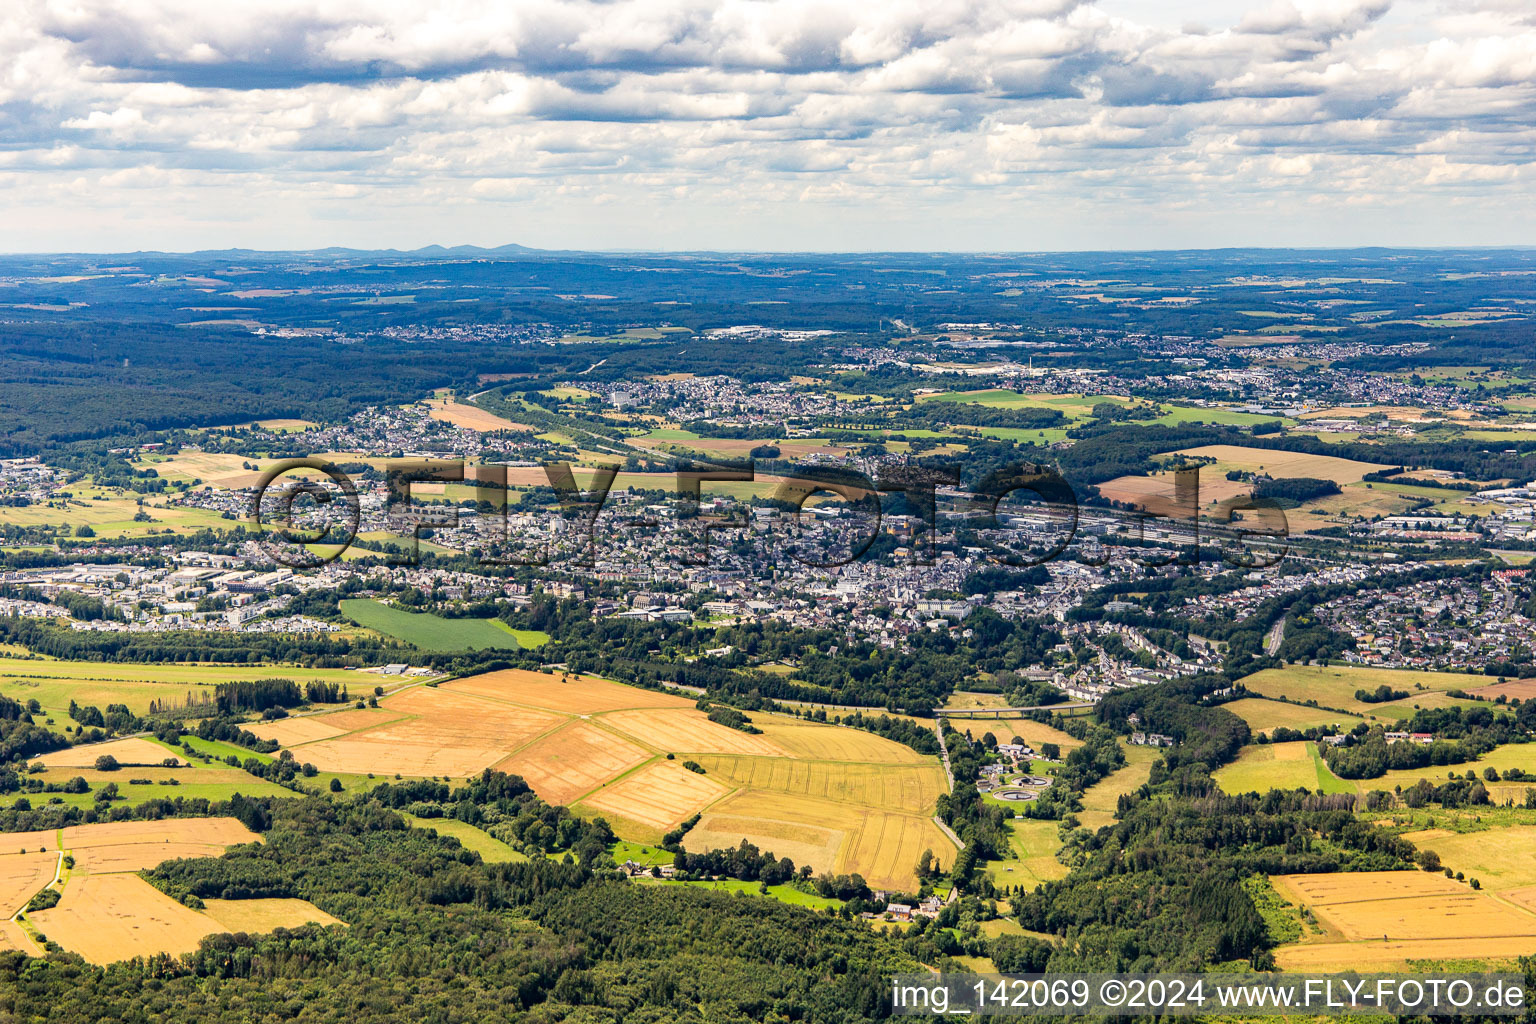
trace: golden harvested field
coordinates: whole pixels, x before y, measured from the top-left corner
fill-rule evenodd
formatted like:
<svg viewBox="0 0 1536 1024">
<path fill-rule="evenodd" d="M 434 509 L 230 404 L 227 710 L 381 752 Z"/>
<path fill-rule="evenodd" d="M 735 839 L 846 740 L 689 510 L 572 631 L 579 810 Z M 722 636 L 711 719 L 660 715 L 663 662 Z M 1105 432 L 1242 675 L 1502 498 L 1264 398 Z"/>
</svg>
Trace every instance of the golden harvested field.
<svg viewBox="0 0 1536 1024">
<path fill-rule="evenodd" d="M 1121 745 L 1126 757 L 1126 764 L 1084 791 L 1082 799 L 1084 809 L 1076 815 L 1084 827 L 1094 830 L 1114 824 L 1118 798 L 1137 789 L 1148 781 L 1153 763 L 1162 755 L 1156 748 L 1127 744 L 1122 741 Z"/>
<path fill-rule="evenodd" d="M 903 888 L 916 885 L 914 866 L 925 849 L 931 849 L 945 863 L 952 862 L 955 847 L 934 824 L 928 814 L 891 811 L 796 795 L 746 790 L 712 807 L 683 841 L 688 848 L 720 848 L 738 845 L 743 838 L 778 856 L 789 856 L 797 865 L 811 863 L 818 871 L 859 872 L 872 886 Z"/>
<path fill-rule="evenodd" d="M 53 852 L 59 850 L 58 831 L 53 829 L 39 831 L 0 833 L 0 856 L 24 852 Z"/>
<path fill-rule="evenodd" d="M 1358 717 L 1338 712 L 1291 704 L 1260 698 L 1246 698 L 1221 705 L 1227 710 L 1239 716 L 1256 732 L 1268 733 L 1280 727 L 1302 730 L 1313 727 L 1336 725 L 1343 731 L 1348 731 L 1359 721 Z"/>
<path fill-rule="evenodd" d="M 122 765 L 159 765 L 169 758 L 181 764 L 188 763 L 166 747 L 148 740 L 137 738 L 126 738 L 68 748 L 40 755 L 32 760 L 48 767 L 92 767 L 101 756 L 112 756 Z"/>
<path fill-rule="evenodd" d="M 941 767 L 933 763 L 922 765 L 887 765 L 805 761 L 784 758 L 734 757 L 702 755 L 698 759 L 712 777 L 746 788 L 816 797 L 836 801 L 922 813 L 931 809 L 939 795 L 947 791 L 947 784 Z"/>
<path fill-rule="evenodd" d="M 335 737 L 343 734 L 345 730 L 329 724 L 328 719 L 334 716 L 306 716 L 252 724 L 242 727 L 260 738 L 275 740 L 286 747 Z"/>
<path fill-rule="evenodd" d="M 1412 969 L 1416 961 L 1473 961 L 1511 965 L 1520 957 L 1529 956 L 1536 942 L 1531 936 L 1502 937 L 1383 940 L 1378 936 L 1372 940 L 1357 942 L 1329 942 L 1281 946 L 1274 950 L 1278 967 L 1283 971 L 1302 972 L 1314 971 L 1333 973 L 1344 967 L 1359 971 L 1406 971 Z"/>
<path fill-rule="evenodd" d="M 131 821 L 74 826 L 63 831 L 64 846 L 76 859 L 57 907 L 28 915 L 33 924 L 51 940 L 97 964 L 157 953 L 181 954 L 192 951 L 204 936 L 226 930 L 255 931 L 312 921 L 335 923 L 333 919 L 301 900 L 209 901 L 208 912 L 193 911 L 155 889 L 135 873 L 176 857 L 220 856 L 228 846 L 261 840 L 236 819 L 224 817 Z M 48 865 L 44 884 L 52 879 L 54 867 Z M 43 859 L 56 862 L 57 854 L 48 854 Z"/>
<path fill-rule="evenodd" d="M 522 776 L 543 798 L 609 819 L 622 837 L 648 843 L 695 813 L 705 812 L 705 827 L 689 834 L 689 846 L 738 845 L 744 837 L 795 861 L 883 877 L 893 885 L 913 886 L 915 861 L 926 847 L 950 860 L 954 846 L 929 820 L 945 781 L 937 760 L 868 732 L 763 713 L 750 715 L 761 734 L 747 733 L 710 722 L 691 699 L 593 678 L 508 670 L 427 687 L 410 687 L 383 699 L 381 711 L 346 711 L 267 724 L 261 732 L 290 743 L 296 757 L 325 771 L 464 777 L 489 766 Z M 703 762 L 707 775 L 688 772 L 681 763 L 690 758 Z"/>
<path fill-rule="evenodd" d="M 40 932 L 56 943 L 98 965 L 156 953 L 179 955 L 194 951 L 201 939 L 220 930 L 212 919 L 180 904 L 132 874 L 102 874 L 73 877 L 66 886 L 58 906 L 28 915 Z"/>
<path fill-rule="evenodd" d="M 23 908 L 33 896 L 53 881 L 59 862 L 59 855 L 55 853 L 8 853 L 0 856 L 0 918 L 7 918 Z"/>
<path fill-rule="evenodd" d="M 344 710 L 326 714 L 323 718 L 323 723 L 346 733 L 366 729 L 396 721 L 406 716 L 402 713 L 382 708 Z"/>
<path fill-rule="evenodd" d="M 651 757 L 648 751 L 586 721 L 576 721 L 542 738 L 495 765 L 497 770 L 520 776 L 548 802 L 567 804 Z"/>
<path fill-rule="evenodd" d="M 1372 405 L 1370 406 L 1349 406 L 1328 408 L 1302 413 L 1298 418 L 1303 421 L 1311 419 L 1354 419 L 1377 414 L 1381 414 L 1390 420 L 1405 422 L 1423 422 L 1432 415 L 1437 417 L 1444 414 L 1414 407 Z M 1453 418 L 1460 418 L 1457 414 L 1465 414 L 1471 411 L 1456 410 L 1451 413 Z"/>
<path fill-rule="evenodd" d="M 590 794 L 582 803 L 585 807 L 607 816 L 625 819 L 662 832 L 698 812 L 728 792 L 725 785 L 683 768 L 677 761 L 657 761 Z"/>
<path fill-rule="evenodd" d="M 7 919 L 0 921 L 0 951 L 17 951 L 29 953 L 37 953 L 36 949 L 19 925 Z"/>
<path fill-rule="evenodd" d="M 1510 699 L 1528 700 L 1536 696 L 1536 679 L 1510 679 L 1503 683 L 1495 683 L 1467 691 L 1479 696 L 1494 699 L 1502 695 Z"/>
<path fill-rule="evenodd" d="M 154 457 L 140 463 L 145 467 L 152 468 L 162 477 L 174 482 L 190 483 L 193 479 L 200 479 L 204 483 L 220 489 L 234 489 L 257 486 L 264 470 L 278 461 L 254 459 L 235 454 L 204 452 L 181 452 L 167 458 Z M 242 464 L 249 465 L 253 462 L 261 468 L 254 470 L 245 469 Z"/>
<path fill-rule="evenodd" d="M 1006 698 L 1003 694 L 956 690 L 949 695 L 943 706 L 948 709 L 963 710 L 969 710 L 1007 706 Z"/>
<path fill-rule="evenodd" d="M 1472 891 L 1465 885 L 1446 878 L 1442 874 L 1410 870 L 1367 872 L 1344 872 L 1272 876 L 1271 880 L 1277 890 L 1292 901 L 1314 908 L 1367 903 L 1394 898 L 1411 899 L 1460 894 Z"/>
<path fill-rule="evenodd" d="M 1154 515 L 1174 519 L 1189 518 L 1191 508 L 1177 500 L 1175 473 L 1159 472 L 1148 476 L 1122 476 L 1098 485 L 1101 495 L 1110 500 L 1135 505 Z M 1207 471 L 1201 473 L 1195 504 L 1196 509 L 1247 494 L 1251 491 L 1251 484 L 1228 480 L 1222 475 Z"/>
<path fill-rule="evenodd" d="M 226 844 L 216 842 L 155 841 L 149 842 L 108 844 L 71 849 L 78 871 L 97 874 L 134 871 L 152 868 L 168 860 L 221 856 L 225 852 Z"/>
<path fill-rule="evenodd" d="M 1347 964 L 1355 968 L 1402 965 L 1407 959 L 1503 959 L 1527 953 L 1536 945 L 1536 914 L 1439 875 L 1416 871 L 1373 872 L 1275 876 L 1271 880 L 1280 896 L 1311 909 L 1326 931 L 1275 951 L 1281 968 L 1295 970 Z"/>
<path fill-rule="evenodd" d="M 862 730 L 798 723 L 793 720 L 769 715 L 753 715 L 753 724 L 764 730 L 762 734 L 787 755 L 803 759 L 895 764 L 937 763 L 906 746 Z"/>
<path fill-rule="evenodd" d="M 506 430 L 529 432 L 533 428 L 497 416 L 473 405 L 435 398 L 427 401 L 432 419 L 473 430 L 484 432 Z"/>
<path fill-rule="evenodd" d="M 469 694 L 569 714 L 589 714 L 618 710 L 652 708 L 693 709 L 694 701 L 666 693 L 633 687 L 590 676 L 568 677 L 518 669 L 509 669 L 452 681 L 441 686 L 442 690 Z"/>
<path fill-rule="evenodd" d="M 413 687 L 383 700 L 386 710 L 407 716 L 347 734 L 296 746 L 294 755 L 325 771 L 351 773 L 387 772 L 418 776 L 444 774 L 455 777 L 464 777 L 503 760 L 509 752 L 564 721 L 560 716 L 512 706 L 441 688 Z"/>
<path fill-rule="evenodd" d="M 946 861 L 953 861 L 952 845 L 929 817 L 876 811 L 864 815 L 856 828 L 850 830 L 847 846 L 839 857 L 838 868 L 840 872 L 859 872 L 874 886 L 909 888 L 915 877 L 914 866 L 924 849 L 930 849 Z"/>
<path fill-rule="evenodd" d="M 1082 745 L 1082 741 L 1052 726 L 1029 719 L 967 720 L 956 719 L 951 722 L 963 733 L 969 729 L 977 738 L 991 731 L 999 742 L 1010 742 L 1014 736 L 1019 736 L 1038 753 L 1043 743 L 1056 743 L 1063 754 Z"/>
<path fill-rule="evenodd" d="M 170 818 L 146 821 L 129 821 L 71 826 L 63 829 L 63 843 L 66 850 L 73 852 L 81 849 L 134 844 L 195 843 L 212 844 L 222 847 L 260 841 L 260 836 L 246 828 L 240 821 L 231 817 L 211 817 L 207 818 Z"/>
<path fill-rule="evenodd" d="M 742 801 L 744 814 L 732 813 L 739 798 L 732 798 L 707 815 L 685 838 L 685 846 L 701 850 L 735 847 L 744 837 L 764 851 L 793 860 L 796 865 L 812 864 L 820 873 L 833 870 L 846 837 L 845 830 L 793 821 L 765 818 L 750 801 Z"/>
<path fill-rule="evenodd" d="M 279 927 L 292 928 L 307 923 L 325 925 L 342 924 L 339 920 L 305 900 L 288 898 L 254 898 L 239 900 L 207 899 L 205 913 L 224 930 L 233 933 L 245 932 L 255 934 L 270 932 Z"/>
<path fill-rule="evenodd" d="M 1406 833 L 1402 836 L 1422 850 L 1431 850 L 1439 854 L 1444 865 L 1479 880 L 1485 891 L 1525 890 L 1518 902 L 1526 903 L 1526 896 L 1536 891 L 1536 826 L 1516 825 L 1474 832 L 1458 833 L 1437 829 Z M 1511 891 L 1510 898 L 1518 898 Z"/>
<path fill-rule="evenodd" d="M 1202 497 L 1207 476 L 1224 479 L 1224 473 L 1231 469 L 1265 473 L 1276 478 L 1311 478 L 1329 480 L 1339 484 L 1359 482 L 1368 473 L 1392 467 L 1385 465 L 1321 455 L 1229 445 L 1208 445 L 1180 450 L 1171 454 L 1216 459 L 1215 465 L 1202 470 Z"/>
<path fill-rule="evenodd" d="M 695 709 L 673 710 L 654 709 L 610 712 L 602 717 L 604 724 L 668 752 L 742 754 L 769 756 L 787 756 L 786 751 L 763 736 L 753 735 L 712 722 Z"/>
</svg>

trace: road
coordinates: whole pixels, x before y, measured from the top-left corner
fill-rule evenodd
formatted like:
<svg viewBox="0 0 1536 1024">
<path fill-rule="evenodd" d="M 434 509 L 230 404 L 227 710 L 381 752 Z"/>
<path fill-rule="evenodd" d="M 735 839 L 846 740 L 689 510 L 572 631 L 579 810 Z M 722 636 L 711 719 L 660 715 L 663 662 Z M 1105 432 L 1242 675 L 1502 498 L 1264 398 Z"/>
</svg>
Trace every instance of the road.
<svg viewBox="0 0 1536 1024">
<path fill-rule="evenodd" d="M 964 709 L 948 709 L 942 708 L 934 709 L 935 717 L 966 718 L 1003 717 L 1016 717 L 1040 710 L 1056 712 L 1092 709 L 1096 705 L 1091 702 L 1067 702 L 1051 705 Z"/>
<path fill-rule="evenodd" d="M 1265 651 L 1268 656 L 1273 657 L 1277 656 L 1282 645 L 1286 630 L 1286 619 L 1282 618 L 1268 633 L 1265 640 Z"/>
</svg>

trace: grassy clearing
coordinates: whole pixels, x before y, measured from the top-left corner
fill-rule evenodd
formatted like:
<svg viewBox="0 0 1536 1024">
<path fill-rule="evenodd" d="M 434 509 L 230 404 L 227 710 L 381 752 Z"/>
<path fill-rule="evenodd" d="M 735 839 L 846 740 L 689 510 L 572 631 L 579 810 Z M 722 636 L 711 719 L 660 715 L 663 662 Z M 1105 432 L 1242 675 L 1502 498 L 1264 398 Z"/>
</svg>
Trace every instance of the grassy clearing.
<svg viewBox="0 0 1536 1024">
<path fill-rule="evenodd" d="M 1308 740 L 1282 743 L 1251 745 L 1242 750 L 1237 760 L 1214 773 L 1213 778 L 1224 791 L 1233 795 L 1251 792 L 1263 793 L 1273 789 L 1292 789 L 1301 788 L 1324 793 L 1352 793 L 1358 791 L 1355 783 L 1335 777 L 1323 761 L 1315 743 Z"/>
<path fill-rule="evenodd" d="M 1084 791 L 1082 799 L 1084 809 L 1077 816 L 1084 827 L 1094 829 L 1113 825 L 1119 797 L 1134 791 L 1148 781 L 1153 763 L 1161 756 L 1157 748 L 1121 743 L 1127 764 Z"/>
<path fill-rule="evenodd" d="M 198 752 L 206 754 L 218 760 L 223 760 L 231 756 L 237 757 L 242 763 L 248 758 L 253 758 L 259 761 L 268 762 L 275 760 L 271 755 L 257 752 L 248 748 L 220 741 L 204 739 L 191 735 L 183 735 L 182 742 Z"/>
<path fill-rule="evenodd" d="M 1031 891 L 1044 882 L 1064 878 L 1069 869 L 1056 859 L 1056 853 L 1060 846 L 1059 823 L 1055 821 L 1016 818 L 1009 822 L 1010 844 L 1015 859 L 994 862 L 988 865 L 988 872 L 996 886 L 1022 886 L 1025 891 Z"/>
<path fill-rule="evenodd" d="M 448 652 L 487 648 L 515 650 L 520 649 L 519 641 L 511 632 L 497 623 L 480 619 L 446 619 L 426 613 L 415 613 L 384 605 L 373 599 L 350 599 L 340 602 L 340 609 L 345 616 L 357 624 L 385 634 L 427 651 Z"/>
<path fill-rule="evenodd" d="M 458 840 L 464 848 L 480 855 L 483 861 L 491 863 L 526 861 L 526 857 L 508 845 L 469 823 L 453 819 L 439 818 L 427 819 L 405 814 L 413 827 L 434 832 L 440 836 L 450 836 Z"/>
<path fill-rule="evenodd" d="M 805 892 L 786 884 L 774 885 L 763 887 L 761 883 L 737 880 L 720 880 L 716 881 L 655 881 L 646 884 L 671 885 L 683 885 L 718 892 L 766 896 L 788 904 L 816 909 L 835 909 L 842 906 L 840 901 Z"/>
</svg>

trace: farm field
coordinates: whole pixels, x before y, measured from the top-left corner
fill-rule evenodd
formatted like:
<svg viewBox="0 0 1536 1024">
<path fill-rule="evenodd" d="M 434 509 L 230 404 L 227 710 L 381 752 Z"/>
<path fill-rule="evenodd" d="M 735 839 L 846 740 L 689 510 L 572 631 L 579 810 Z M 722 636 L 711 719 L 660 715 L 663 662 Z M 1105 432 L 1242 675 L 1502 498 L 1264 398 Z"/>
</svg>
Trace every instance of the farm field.
<svg viewBox="0 0 1536 1024">
<path fill-rule="evenodd" d="M 24 702 L 35 698 L 47 709 L 64 713 L 70 701 L 105 708 L 108 703 L 123 703 L 136 714 L 146 713 L 151 700 L 185 702 L 189 693 L 198 701 L 205 690 L 212 699 L 212 690 L 218 683 L 280 677 L 291 678 L 302 687 L 308 681 L 343 682 L 360 689 L 366 681 L 370 687 L 376 678 L 373 674 L 341 669 L 322 669 L 280 665 L 144 664 L 58 660 L 42 658 L 0 657 L 0 694 Z"/>
<path fill-rule="evenodd" d="M 1212 776 L 1224 792 L 1235 795 L 1250 792 L 1264 793 L 1271 789 L 1305 788 L 1315 792 L 1332 793 L 1349 793 L 1358 790 L 1354 782 L 1337 778 L 1326 766 L 1316 748 L 1316 744 L 1308 740 L 1279 743 L 1250 745 L 1243 748 L 1237 760 L 1218 769 Z"/>
<path fill-rule="evenodd" d="M 532 431 L 531 427 L 495 415 L 477 406 L 439 397 L 426 400 L 432 419 L 473 430 L 485 432 L 508 430 L 526 433 Z"/>
<path fill-rule="evenodd" d="M 219 856 L 230 846 L 261 840 L 234 818 L 173 818 L 153 821 L 132 821 L 74 826 L 62 829 L 62 850 L 74 857 L 74 867 L 65 876 L 58 905 L 28 914 L 28 920 L 50 940 L 98 965 L 155 953 L 182 954 L 194 950 L 202 937 L 222 931 L 268 931 L 312 921 L 324 924 L 339 923 L 302 899 L 210 900 L 204 912 L 190 909 L 151 886 L 136 873 L 173 858 Z M 3 890 L 8 898 L 16 887 L 10 856 L 0 857 L 0 871 L 7 871 L 11 885 Z M 55 872 L 51 863 L 33 892 L 52 881 Z M 56 863 L 60 854 L 51 853 L 39 856 Z"/>
<path fill-rule="evenodd" d="M 447 619 L 425 613 L 415 613 L 385 605 L 371 599 L 349 599 L 339 602 L 341 613 L 355 623 L 395 638 L 427 651 L 448 652 L 488 648 L 514 650 L 521 649 L 517 639 L 497 622 L 480 619 Z"/>
<path fill-rule="evenodd" d="M 652 745 L 680 753 L 713 753 L 770 756 L 788 756 L 786 751 L 764 736 L 751 735 L 710 721 L 694 709 L 645 709 L 610 712 L 603 717 L 604 724 Z"/>
<path fill-rule="evenodd" d="M 520 775 L 545 799 L 571 806 L 584 815 L 605 817 L 622 838 L 654 845 L 663 833 L 697 812 L 705 819 L 685 840 L 691 849 L 738 845 L 744 837 L 779 855 L 828 870 L 858 871 L 891 887 L 915 885 L 913 868 L 925 847 L 947 860 L 953 845 L 930 821 L 935 799 L 945 786 L 938 761 L 871 733 L 762 713 L 751 715 L 761 734 L 750 734 L 709 721 L 690 699 L 595 678 L 507 669 L 430 686 L 410 687 L 382 698 L 379 710 L 328 712 L 251 727 L 286 744 L 296 758 L 326 772 L 466 776 L 490 767 Z M 682 767 L 688 759 L 701 762 L 703 776 Z"/>
<path fill-rule="evenodd" d="M 326 739 L 290 746 L 296 757 L 326 771 L 350 773 L 385 772 L 419 776 L 444 774 L 461 778 L 501 761 L 513 750 L 563 722 L 559 715 L 514 707 L 442 688 L 415 687 L 382 699 L 382 709 L 402 717 Z"/>
<path fill-rule="evenodd" d="M 76 746 L 39 755 L 31 760 L 47 767 L 92 767 L 101 756 L 112 756 L 123 766 L 146 765 L 162 765 L 168 758 L 184 765 L 186 761 L 168 748 L 156 742 L 138 738 L 127 738 Z"/>
<path fill-rule="evenodd" d="M 1282 668 L 1265 669 L 1240 681 L 1249 692 L 1268 697 L 1282 697 L 1292 701 L 1316 701 L 1320 706 L 1353 712 L 1363 717 L 1389 720 L 1412 716 L 1414 703 L 1422 703 L 1431 694 L 1457 688 L 1470 690 L 1487 682 L 1487 677 L 1449 673 L 1436 673 L 1354 666 L 1289 666 Z M 1400 701 L 1373 704 L 1355 700 L 1354 693 L 1358 689 L 1374 690 L 1382 684 L 1410 693 L 1409 697 Z"/>
<path fill-rule="evenodd" d="M 925 849 L 931 849 L 945 864 L 953 861 L 955 848 L 926 814 L 897 812 L 813 798 L 748 790 L 713 805 L 684 840 L 684 845 L 702 848 L 732 847 L 744 837 L 761 849 L 792 858 L 796 864 L 811 864 L 819 871 L 860 872 L 872 886 L 910 886 L 915 884 L 914 866 Z"/>
<path fill-rule="evenodd" d="M 1176 473 L 1163 471 L 1147 475 L 1131 475 L 1118 477 L 1098 485 L 1102 495 L 1109 500 L 1136 505 L 1154 515 L 1173 519 L 1188 518 L 1192 508 L 1179 502 L 1176 492 Z M 1200 509 L 1250 493 L 1252 485 L 1239 481 L 1227 480 L 1223 475 L 1211 472 L 1209 467 L 1203 467 L 1200 475 L 1195 507 Z"/>
<path fill-rule="evenodd" d="M 1323 926 L 1324 933 L 1274 950 L 1281 970 L 1335 969 L 1345 963 L 1356 969 L 1407 968 L 1409 960 L 1507 960 L 1527 953 L 1536 941 L 1536 914 L 1440 875 L 1416 871 L 1385 871 L 1271 877 L 1276 892 L 1293 903 L 1308 907 Z"/>
<path fill-rule="evenodd" d="M 1029 719 L 1000 719 L 995 721 L 983 720 L 967 721 L 958 719 L 953 721 L 963 734 L 968 728 L 978 737 L 991 731 L 999 742 L 1008 742 L 1017 735 L 1038 752 L 1043 743 L 1056 743 L 1063 754 L 1082 745 L 1081 741 L 1067 733 L 1050 725 Z"/>
<path fill-rule="evenodd" d="M 575 721 L 541 738 L 495 766 L 497 770 L 520 776 L 546 800 L 559 804 L 568 804 L 652 757 L 650 751 L 585 721 Z"/>
<path fill-rule="evenodd" d="M 211 898 L 205 901 L 205 913 L 224 931 L 235 933 L 244 932 L 254 934 L 268 933 L 279 927 L 291 928 L 308 923 L 327 925 L 342 924 L 339 920 L 305 900 L 290 898 L 255 898 L 236 900 Z"/>
<path fill-rule="evenodd" d="M 683 767 L 679 762 L 658 760 L 597 789 L 574 806 L 580 809 L 589 809 L 611 819 L 634 822 L 659 834 L 678 821 L 700 811 L 729 792 L 727 785 Z"/>
<path fill-rule="evenodd" d="M 1415 769 L 1389 771 L 1379 778 L 1360 781 L 1360 786 L 1366 789 L 1393 789 L 1397 786 L 1410 787 L 1423 778 L 1437 785 L 1448 781 L 1450 771 L 1463 775 L 1471 769 L 1481 778 L 1487 768 L 1494 768 L 1503 776 L 1510 768 L 1519 768 L 1536 774 L 1536 744 L 1503 744 L 1484 754 L 1475 761 L 1455 766 L 1433 766 Z M 1485 782 L 1491 798 L 1496 802 L 1511 799 L 1522 803 L 1525 790 L 1533 784 L 1529 781 L 1514 782 Z"/>
<path fill-rule="evenodd" d="M 57 852 L 8 852 L 0 855 L 0 918 L 8 918 L 23 909 L 32 896 L 52 882 L 60 860 Z M 5 850 L 13 849 L 11 838 L 0 834 L 0 842 L 6 842 Z M 37 847 L 28 845 L 28 849 L 35 851 Z"/>
<path fill-rule="evenodd" d="M 1329 480 L 1341 485 L 1358 482 L 1368 473 L 1390 468 L 1386 465 L 1321 455 L 1230 445 L 1208 445 L 1179 450 L 1171 454 L 1216 460 L 1202 472 L 1202 485 L 1206 475 L 1221 477 L 1226 471 L 1234 469 L 1252 472 L 1262 472 L 1276 478 L 1297 478 L 1302 477 Z"/>
<path fill-rule="evenodd" d="M 73 530 L 89 525 L 97 536 L 104 538 L 137 537 L 168 530 L 177 534 L 193 533 L 205 528 L 227 529 L 230 524 L 217 513 L 196 507 L 166 506 L 149 499 L 141 509 L 137 502 L 138 495 L 125 492 L 112 492 L 98 500 L 78 497 L 65 501 L 63 505 L 40 503 L 24 506 L 0 506 L 0 525 L 33 526 L 57 525 Z M 135 516 L 141 511 L 152 517 L 150 522 L 135 521 Z"/>
<path fill-rule="evenodd" d="M 1134 791 L 1148 781 L 1153 763 L 1162 755 L 1155 748 L 1121 742 L 1126 758 L 1126 764 L 1083 792 L 1083 811 L 1076 814 L 1084 828 L 1095 829 L 1113 824 L 1119 796 Z"/>
<path fill-rule="evenodd" d="M 1536 857 L 1531 853 L 1536 847 L 1536 826 L 1516 825 L 1473 832 L 1459 833 L 1437 828 L 1403 833 L 1403 837 L 1422 850 L 1432 850 L 1439 854 L 1444 865 L 1479 880 L 1484 890 L 1499 892 L 1517 890 L 1510 897 L 1536 911 L 1531 899 L 1536 893 Z"/>
<path fill-rule="evenodd" d="M 621 685 L 592 676 L 559 675 L 518 669 L 509 669 L 450 681 L 440 687 L 443 691 L 467 694 L 567 714 L 589 714 L 609 711 L 650 708 L 673 709 L 693 709 L 695 701 L 668 693 Z"/>
<path fill-rule="evenodd" d="M 208 452 L 180 452 L 170 456 L 153 455 L 140 458 L 137 463 L 144 468 L 153 468 L 158 475 L 173 482 L 190 483 L 194 480 L 201 480 L 204 484 L 217 489 L 233 489 L 257 486 L 264 471 L 283 460 L 253 458 L 236 454 Z M 250 470 L 251 464 L 259 467 Z"/>
<path fill-rule="evenodd" d="M 941 793 L 948 792 L 942 771 L 931 765 L 886 765 L 794 760 L 786 758 L 747 757 L 725 757 L 700 755 L 697 759 L 712 778 L 725 779 L 740 787 L 877 806 L 919 808 L 932 806 Z"/>
<path fill-rule="evenodd" d="M 1345 732 L 1359 721 L 1358 717 L 1328 710 L 1297 705 L 1259 698 L 1245 698 L 1221 705 L 1227 710 L 1241 717 L 1255 732 L 1268 733 L 1277 728 L 1282 727 L 1299 730 L 1337 725 Z"/>
<path fill-rule="evenodd" d="M 653 881 L 642 878 L 639 884 L 656 885 L 677 885 L 703 889 L 714 892 L 758 894 L 760 883 L 731 879 L 672 881 Z M 782 902 L 797 906 L 835 910 L 842 906 L 840 901 L 821 897 L 801 890 L 787 884 L 767 886 L 767 895 Z"/>
<path fill-rule="evenodd" d="M 812 760 L 849 761 L 890 764 L 934 764 L 934 760 L 908 747 L 861 730 L 805 723 L 789 718 L 761 714 L 753 723 L 763 730 L 763 736 L 787 756 Z"/>
<path fill-rule="evenodd" d="M 1501 684 L 1496 682 L 1467 692 L 1492 700 L 1504 695 L 1507 699 L 1519 699 L 1523 701 L 1536 697 L 1536 679 L 1510 679 Z"/>
<path fill-rule="evenodd" d="M 171 899 L 133 873 L 83 875 L 69 879 L 57 907 L 28 914 L 29 919 L 47 938 L 93 963 L 102 964 L 159 953 L 179 955 L 194 951 L 204 937 L 221 930 L 214 920 Z"/>
<path fill-rule="evenodd" d="M 1070 423 L 1090 418 L 1093 405 L 1107 403 L 1125 407 L 1134 404 L 1127 398 L 1106 395 L 1090 396 L 1079 394 L 1025 394 L 1005 389 L 988 389 L 974 391 L 950 392 L 921 396 L 919 402 L 949 402 L 980 405 L 993 408 L 1021 409 L 1030 408 L 1059 410 Z"/>
<path fill-rule="evenodd" d="M 121 795 L 115 806 L 134 806 L 156 799 L 205 799 L 211 801 L 227 800 L 237 793 L 252 797 L 291 797 L 294 792 L 277 784 L 254 776 L 239 768 L 217 763 L 212 765 L 174 768 L 152 767 L 137 767 L 110 772 L 97 771 L 92 768 L 52 768 L 32 777 L 45 783 L 62 784 L 76 777 L 84 778 L 91 792 L 74 794 L 64 793 L 46 794 L 46 800 L 58 799 L 66 806 L 89 808 L 94 805 L 96 792 L 107 783 L 116 783 Z M 10 805 L 27 794 L 19 793 L 0 795 L 0 805 Z M 130 780 L 150 779 L 149 785 L 131 783 Z M 36 804 L 37 794 L 29 798 Z"/>
</svg>

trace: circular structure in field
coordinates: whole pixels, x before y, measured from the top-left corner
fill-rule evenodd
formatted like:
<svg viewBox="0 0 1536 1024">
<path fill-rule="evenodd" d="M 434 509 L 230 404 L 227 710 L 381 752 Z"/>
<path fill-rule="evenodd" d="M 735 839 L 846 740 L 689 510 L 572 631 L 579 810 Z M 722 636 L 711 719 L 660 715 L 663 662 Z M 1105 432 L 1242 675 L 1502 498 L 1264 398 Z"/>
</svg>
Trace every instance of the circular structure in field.
<svg viewBox="0 0 1536 1024">
<path fill-rule="evenodd" d="M 1029 801 L 1036 799 L 1039 795 L 1037 791 L 1023 790 L 1009 790 L 1003 792 L 995 793 L 997 799 L 1016 802 Z"/>
</svg>

